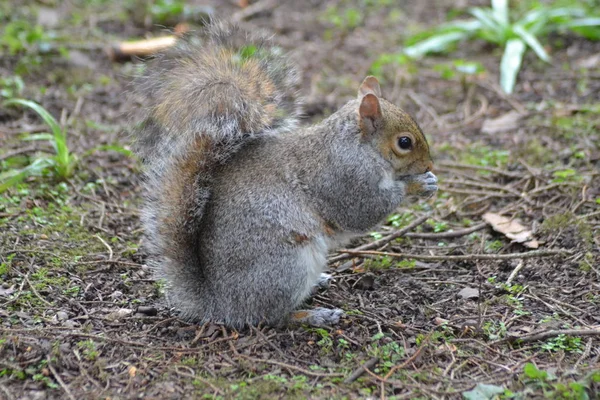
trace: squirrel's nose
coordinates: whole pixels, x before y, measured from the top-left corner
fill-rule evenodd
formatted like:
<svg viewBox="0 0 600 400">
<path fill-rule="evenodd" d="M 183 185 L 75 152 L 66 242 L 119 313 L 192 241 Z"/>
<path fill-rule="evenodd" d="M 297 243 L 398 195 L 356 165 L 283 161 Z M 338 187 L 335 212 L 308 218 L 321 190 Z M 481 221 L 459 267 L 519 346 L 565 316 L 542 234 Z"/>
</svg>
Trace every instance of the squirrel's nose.
<svg viewBox="0 0 600 400">
<path fill-rule="evenodd" d="M 425 172 L 432 172 L 433 170 L 433 162 L 431 161 L 427 164 L 427 168 Z"/>
</svg>

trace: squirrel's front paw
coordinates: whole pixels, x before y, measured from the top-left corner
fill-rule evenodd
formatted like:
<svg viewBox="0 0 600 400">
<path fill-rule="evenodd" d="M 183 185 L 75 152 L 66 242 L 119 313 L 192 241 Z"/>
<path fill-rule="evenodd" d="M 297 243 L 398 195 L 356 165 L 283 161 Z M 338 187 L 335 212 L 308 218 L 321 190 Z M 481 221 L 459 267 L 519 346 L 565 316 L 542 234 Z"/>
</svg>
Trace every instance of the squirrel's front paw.
<svg viewBox="0 0 600 400">
<path fill-rule="evenodd" d="M 438 189 L 437 182 L 437 178 L 431 171 L 426 173 L 417 175 L 412 175 L 406 178 L 406 182 L 407 184 L 406 191 L 407 195 L 423 197 L 427 198 L 432 196 Z"/>
</svg>

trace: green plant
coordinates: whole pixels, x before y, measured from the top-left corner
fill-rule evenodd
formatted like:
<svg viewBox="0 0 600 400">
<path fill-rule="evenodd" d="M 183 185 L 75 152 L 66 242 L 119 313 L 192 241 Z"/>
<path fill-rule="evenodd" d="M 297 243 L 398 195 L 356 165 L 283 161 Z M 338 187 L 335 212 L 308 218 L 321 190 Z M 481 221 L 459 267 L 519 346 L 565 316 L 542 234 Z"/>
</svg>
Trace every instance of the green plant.
<svg viewBox="0 0 600 400">
<path fill-rule="evenodd" d="M 458 76 L 462 78 L 466 77 L 468 75 L 477 75 L 485 72 L 485 69 L 481 63 L 477 62 L 470 62 L 462 59 L 458 59 L 451 62 L 439 64 L 434 66 L 434 70 L 440 73 L 440 76 L 444 79 L 450 80 Z"/>
<path fill-rule="evenodd" d="M 582 353 L 584 347 L 579 337 L 573 337 L 561 334 L 556 337 L 551 339 L 550 339 L 545 343 L 541 345 L 542 349 L 550 351 L 562 351 L 569 352 Z"/>
<path fill-rule="evenodd" d="M 148 10 L 149 14 L 153 17 L 153 21 L 157 23 L 166 23 L 186 13 L 186 9 L 185 2 L 178 0 L 156 0 L 158 1 L 151 2 L 148 6 Z"/>
<path fill-rule="evenodd" d="M 600 371 L 592 371 L 578 381 L 562 382 L 556 382 L 557 377 L 550 372 L 540 369 L 532 363 L 525 364 L 521 378 L 528 388 L 541 390 L 545 398 L 554 399 L 561 399 L 586 400 L 590 399 L 587 389 L 591 389 L 592 384 L 600 381 Z"/>
<path fill-rule="evenodd" d="M 21 77 L 17 75 L 8 77 L 0 78 L 0 97 L 6 98 L 8 99 L 13 98 L 21 94 L 24 88 L 24 83 Z"/>
<path fill-rule="evenodd" d="M 511 15 L 508 0 L 491 0 L 491 7 L 477 7 L 469 9 L 469 14 L 475 19 L 455 21 L 445 24 L 433 30 L 415 36 L 408 41 L 409 46 L 404 49 L 404 54 L 412 58 L 418 58 L 430 53 L 450 51 L 460 41 L 468 39 L 481 39 L 505 48 L 500 65 L 500 83 L 505 93 L 512 93 L 525 51 L 529 48 L 542 60 L 549 63 L 551 59 L 538 38 L 553 32 L 569 30 L 595 40 L 600 39 L 600 30 L 595 31 L 600 24 L 600 18 L 589 18 L 585 9 L 580 7 L 551 7 L 540 5 L 526 12 L 521 16 Z"/>
<path fill-rule="evenodd" d="M 98 357 L 100 353 L 97 349 L 97 346 L 95 342 L 90 339 L 83 341 L 77 342 L 77 346 L 83 353 L 87 358 L 90 361 L 95 361 Z"/>
<path fill-rule="evenodd" d="M 326 22 L 333 24 L 338 30 L 347 31 L 354 29 L 360 25 L 363 20 L 363 16 L 360 10 L 356 8 L 349 7 L 344 10 L 340 10 L 335 6 L 329 6 L 321 17 Z"/>
<path fill-rule="evenodd" d="M 427 219 L 426 224 L 433 228 L 434 232 L 437 233 L 443 232 L 447 231 L 449 227 L 447 222 L 443 221 L 436 221 L 432 219 Z"/>
<path fill-rule="evenodd" d="M 13 169 L 6 172 L 0 173 L 0 193 L 30 176 L 37 175 L 43 175 L 50 171 L 54 173 L 59 179 L 67 179 L 72 175 L 76 161 L 69 151 L 66 140 L 66 131 L 61 127 L 53 116 L 45 109 L 35 102 L 23 99 L 11 99 L 4 102 L 4 106 L 19 105 L 29 108 L 36 112 L 44 121 L 49 126 L 52 133 L 48 133 L 32 134 L 25 137 L 24 140 L 48 140 L 52 145 L 55 151 L 55 155 L 51 156 L 42 156 L 36 159 L 26 167 L 20 170 Z"/>
<path fill-rule="evenodd" d="M 10 22 L 5 25 L 0 35 L 0 49 L 5 48 L 11 56 L 28 51 L 32 51 L 34 47 L 37 47 L 41 50 L 47 50 L 49 47 L 49 42 L 51 37 L 46 34 L 41 26 L 37 25 L 33 25 L 28 21 L 19 19 Z"/>
</svg>

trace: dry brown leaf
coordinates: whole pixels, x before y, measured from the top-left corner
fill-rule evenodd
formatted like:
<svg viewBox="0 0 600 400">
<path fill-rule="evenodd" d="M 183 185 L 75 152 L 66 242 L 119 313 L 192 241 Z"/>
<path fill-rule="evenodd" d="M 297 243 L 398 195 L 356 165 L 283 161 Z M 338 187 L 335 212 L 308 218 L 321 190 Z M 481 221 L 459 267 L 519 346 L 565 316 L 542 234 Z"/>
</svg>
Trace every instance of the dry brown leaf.
<svg viewBox="0 0 600 400">
<path fill-rule="evenodd" d="M 495 213 L 488 212 L 483 215 L 483 220 L 489 224 L 496 231 L 503 234 L 514 242 L 520 243 L 529 248 L 535 249 L 539 247 L 538 241 L 533 236 L 532 231 L 523 226 L 518 220 L 505 217 Z"/>
<path fill-rule="evenodd" d="M 520 120 L 524 117 L 524 115 L 514 110 L 493 119 L 487 119 L 485 120 L 481 129 L 482 133 L 488 134 L 492 134 L 514 130 L 518 128 Z"/>
</svg>

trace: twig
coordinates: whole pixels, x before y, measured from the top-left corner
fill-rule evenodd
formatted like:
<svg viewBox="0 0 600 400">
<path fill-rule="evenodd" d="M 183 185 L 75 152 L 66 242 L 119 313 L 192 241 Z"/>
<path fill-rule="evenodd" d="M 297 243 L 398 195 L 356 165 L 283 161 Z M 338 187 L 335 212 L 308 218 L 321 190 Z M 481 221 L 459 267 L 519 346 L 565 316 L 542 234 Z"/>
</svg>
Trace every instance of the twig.
<svg viewBox="0 0 600 400">
<path fill-rule="evenodd" d="M 3 161 L 7 159 L 15 156 L 32 152 L 37 150 L 39 149 L 35 146 L 31 146 L 9 151 L 0 155 L 0 161 Z"/>
<path fill-rule="evenodd" d="M 526 115 L 528 110 L 521 104 L 509 96 L 502 90 L 498 84 L 492 82 L 486 81 L 476 81 L 476 84 L 481 87 L 495 92 L 496 94 L 512 106 L 515 110 L 521 114 Z"/>
<path fill-rule="evenodd" d="M 402 236 L 416 227 L 420 225 L 426 221 L 429 217 L 429 215 L 425 215 L 418 218 L 407 226 L 393 233 L 378 240 L 365 244 L 354 249 L 356 251 L 360 251 L 373 249 L 378 248 Z M 351 254 L 342 254 L 329 259 L 329 262 L 332 263 L 353 257 Z M 339 252 L 346 253 L 348 252 L 340 251 Z"/>
<path fill-rule="evenodd" d="M 551 250 L 538 250 L 522 253 L 494 254 L 477 254 L 455 255 L 426 255 L 403 253 L 395 253 L 376 251 L 369 251 L 346 249 L 342 249 L 337 252 L 353 255 L 365 255 L 386 256 L 398 258 L 406 258 L 427 261 L 449 261 L 472 260 L 496 260 L 519 259 L 523 259 L 541 257 L 547 257 L 559 255 L 568 255 L 573 254 L 573 252 L 565 249 Z"/>
<path fill-rule="evenodd" d="M 520 197 L 513 194 L 493 192 L 482 190 L 477 190 L 473 189 L 473 190 L 457 188 L 447 187 L 443 187 L 440 189 L 444 192 L 460 194 L 473 195 L 478 195 L 487 196 L 491 198 L 509 198 Z"/>
<path fill-rule="evenodd" d="M 414 354 L 402 363 L 391 368 L 387 374 L 383 378 L 384 381 L 386 381 L 392 376 L 394 372 L 405 367 L 414 361 L 419 356 L 421 352 L 428 344 L 433 331 L 431 331 L 423 341 L 421 345 Z"/>
<path fill-rule="evenodd" d="M 111 261 L 113 256 L 113 252 L 112 248 L 108 245 L 106 241 L 103 239 L 97 234 L 93 236 L 100 240 L 103 245 L 107 248 L 109 252 L 109 256 L 108 261 Z"/>
<path fill-rule="evenodd" d="M 59 375 L 56 371 L 52 366 L 51 363 L 51 359 L 49 355 L 47 357 L 47 366 L 50 371 L 53 375 L 56 380 L 65 392 L 69 399 L 74 400 L 76 399 L 70 391 L 68 387 L 62 380 Z"/>
<path fill-rule="evenodd" d="M 524 343 L 537 341 L 544 340 L 562 335 L 573 336 L 600 336 L 600 326 L 590 329 L 575 329 L 553 330 L 549 330 L 537 333 L 527 335 L 519 336 L 508 336 L 507 338 L 491 343 L 494 344 L 505 342 L 517 342 Z"/>
<path fill-rule="evenodd" d="M 574 368 L 577 369 L 580 364 L 586 359 L 588 358 L 591 352 L 593 340 L 592 338 L 589 338 L 586 344 L 585 350 L 581 356 L 574 365 Z"/>
<path fill-rule="evenodd" d="M 407 90 L 406 93 L 411 100 L 416 104 L 422 108 L 431 116 L 435 123 L 438 128 L 445 128 L 446 124 L 442 121 L 437 113 L 434 108 L 424 102 L 415 92 L 411 90 Z"/>
<path fill-rule="evenodd" d="M 50 307 L 53 307 L 53 305 L 41 296 L 37 291 L 30 281 L 27 274 L 26 276 L 25 274 L 24 278 L 27 283 L 34 294 L 45 304 Z"/>
<path fill-rule="evenodd" d="M 279 2 L 275 0 L 262 0 L 240 10 L 234 13 L 231 18 L 233 22 L 238 22 L 249 19 L 255 15 L 274 8 L 278 6 Z"/>
<path fill-rule="evenodd" d="M 482 166 L 467 164 L 450 162 L 446 161 L 436 162 L 436 167 L 440 166 L 442 167 L 449 168 L 468 169 L 475 170 L 479 170 L 491 172 L 501 175 L 514 178 L 522 178 L 524 175 L 514 172 L 512 172 L 493 167 L 486 166 Z"/>
<path fill-rule="evenodd" d="M 4 385 L 0 385 L 0 390 L 7 396 L 7 400 L 11 400 L 16 398 L 11 394 L 11 393 Z"/>
<path fill-rule="evenodd" d="M 357 379 L 364 374 L 367 369 L 371 369 L 375 367 L 375 365 L 379 362 L 379 358 L 377 357 L 373 357 L 360 366 L 347 378 L 344 381 L 345 384 L 351 383 Z"/>
<path fill-rule="evenodd" d="M 600 211 L 596 211 L 588 214 L 582 215 L 577 217 L 577 219 L 585 219 L 596 216 L 600 216 Z"/>
<path fill-rule="evenodd" d="M 516 276 L 524 266 L 524 262 L 525 261 L 521 260 L 511 273 L 507 279 L 506 284 L 507 285 L 509 285 Z"/>
<path fill-rule="evenodd" d="M 191 378 L 195 380 L 197 380 L 208 386 L 215 392 L 221 395 L 224 395 L 223 391 L 211 383 L 207 380 L 197 375 L 193 374 L 189 374 L 181 371 L 176 367 L 175 366 L 174 370 L 176 374 L 182 376 Z"/>
<path fill-rule="evenodd" d="M 404 234 L 404 237 L 410 238 L 429 239 L 435 240 L 439 239 L 443 239 L 454 238 L 464 236 L 477 231 L 484 229 L 487 225 L 487 223 L 481 223 L 471 227 L 459 230 L 446 232 L 436 233 L 425 233 L 411 232 Z"/>
</svg>

